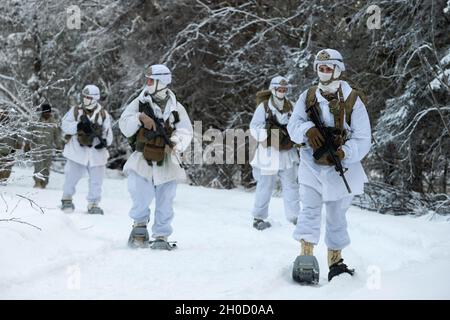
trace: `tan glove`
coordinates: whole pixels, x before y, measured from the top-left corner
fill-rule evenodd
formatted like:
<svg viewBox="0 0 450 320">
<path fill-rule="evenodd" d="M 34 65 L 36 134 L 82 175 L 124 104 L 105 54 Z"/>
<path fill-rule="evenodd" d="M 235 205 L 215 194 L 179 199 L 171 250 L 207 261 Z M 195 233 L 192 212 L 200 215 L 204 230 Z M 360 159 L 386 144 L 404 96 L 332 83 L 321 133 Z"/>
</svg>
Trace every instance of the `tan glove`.
<svg viewBox="0 0 450 320">
<path fill-rule="evenodd" d="M 167 144 L 166 143 L 164 152 L 169 154 L 172 153 L 174 146 L 173 144 L 173 147 L 171 147 Z"/>
<path fill-rule="evenodd" d="M 340 148 L 335 152 L 337 153 L 335 153 L 338 158 L 342 161 L 344 159 L 345 155 L 344 151 Z M 328 153 L 327 157 L 327 161 L 331 166 L 333 163 L 333 162 L 332 158 Z"/>
<path fill-rule="evenodd" d="M 316 150 L 322 146 L 325 140 L 324 139 L 324 138 L 320 132 L 316 127 L 311 127 L 306 133 L 307 138 L 308 136 L 308 141 L 311 146 L 314 149 L 312 150 Z"/>
<path fill-rule="evenodd" d="M 154 120 L 150 117 L 148 116 L 144 113 L 140 113 L 139 118 L 139 119 L 142 123 L 146 129 L 155 131 L 156 129 L 156 124 Z"/>
<path fill-rule="evenodd" d="M 340 148 L 339 148 L 336 153 L 336 155 L 340 158 L 338 159 L 343 160 L 345 157 L 345 152 Z"/>
</svg>

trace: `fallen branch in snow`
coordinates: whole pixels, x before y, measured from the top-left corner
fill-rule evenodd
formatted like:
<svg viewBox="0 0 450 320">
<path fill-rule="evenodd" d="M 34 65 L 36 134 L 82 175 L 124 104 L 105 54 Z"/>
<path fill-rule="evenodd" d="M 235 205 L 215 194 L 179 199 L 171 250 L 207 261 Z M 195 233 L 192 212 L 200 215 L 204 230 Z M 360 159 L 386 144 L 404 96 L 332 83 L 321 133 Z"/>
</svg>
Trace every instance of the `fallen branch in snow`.
<svg viewBox="0 0 450 320">
<path fill-rule="evenodd" d="M 45 213 L 42 208 L 43 207 L 38 206 L 36 202 L 31 199 L 21 195 L 17 194 L 15 195 L 17 196 L 24 199 L 29 201 L 30 205 L 32 208 L 38 210 L 34 207 L 37 207 L 41 212 L 43 214 Z"/>
<path fill-rule="evenodd" d="M 18 194 L 14 195 L 20 198 L 16 203 L 12 210 L 9 213 L 9 214 L 13 214 L 22 200 L 23 199 L 27 200 L 32 208 L 37 211 L 40 211 L 41 215 L 45 213 L 42 207 L 38 205 L 35 201 L 25 196 Z M 38 227 L 37 226 L 25 221 L 23 221 L 19 218 L 14 217 L 12 218 L 4 219 L 0 219 L 0 222 L 14 222 L 28 225 L 33 227 L 41 231 L 42 229 Z M 0 196 L 3 201 L 4 204 L 6 209 L 5 211 L 1 210 L 1 212 L 4 212 L 8 214 L 9 209 L 8 203 L 6 200 L 3 194 L 1 192 Z"/>
<path fill-rule="evenodd" d="M 11 218 L 9 219 L 0 219 L 0 222 L 14 222 L 28 225 L 37 229 L 40 231 L 42 231 L 42 229 L 30 223 L 23 221 L 20 220 L 20 218 Z"/>
</svg>

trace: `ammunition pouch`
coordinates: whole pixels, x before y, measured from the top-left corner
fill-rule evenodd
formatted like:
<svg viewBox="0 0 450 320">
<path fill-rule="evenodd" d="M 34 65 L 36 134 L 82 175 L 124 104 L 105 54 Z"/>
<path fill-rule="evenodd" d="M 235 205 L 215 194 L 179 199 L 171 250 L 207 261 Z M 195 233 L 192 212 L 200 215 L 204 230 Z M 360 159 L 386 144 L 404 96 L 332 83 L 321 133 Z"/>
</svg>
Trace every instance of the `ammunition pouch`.
<svg viewBox="0 0 450 320">
<path fill-rule="evenodd" d="M 87 133 L 81 130 L 77 131 L 77 137 L 80 144 L 82 146 L 92 147 L 95 137 L 101 137 L 102 133 L 102 128 L 103 127 L 96 123 L 91 125 L 92 129 L 92 133 Z"/>
<path fill-rule="evenodd" d="M 269 147 L 271 146 L 278 150 L 282 151 L 289 150 L 293 148 L 294 144 L 291 140 L 289 134 L 288 135 L 286 126 L 282 126 L 280 127 L 270 124 L 269 123 L 266 127 L 267 131 L 267 139 L 264 141 L 262 143 L 264 147 Z M 272 145 L 272 130 L 276 130 L 274 129 L 278 129 L 278 141 L 276 141 L 275 145 Z"/>
<path fill-rule="evenodd" d="M 266 119 L 267 139 L 261 143 L 265 147 L 271 146 L 278 150 L 283 151 L 289 150 L 293 148 L 294 144 L 291 140 L 287 130 L 287 125 L 280 124 L 277 120 L 275 115 L 272 112 L 269 107 L 269 103 L 268 99 L 264 101 L 264 109 L 267 116 Z M 292 113 L 292 107 L 291 103 L 287 100 L 285 100 L 282 113 Z M 278 129 L 278 141 L 275 140 L 276 144 L 272 145 L 272 129 Z"/>
<path fill-rule="evenodd" d="M 159 132 L 149 130 L 143 127 L 138 130 L 136 137 L 136 141 L 135 145 L 136 151 L 142 152 L 145 160 L 150 164 L 152 160 L 153 161 L 160 162 L 164 160 L 165 156 L 165 146 L 166 144 L 163 136 L 158 133 Z"/>
<path fill-rule="evenodd" d="M 342 146 L 345 140 L 346 134 L 345 130 L 341 133 L 340 129 L 333 127 L 326 127 L 325 140 L 331 142 L 333 148 L 333 152 L 337 152 L 338 148 Z M 324 165 L 333 166 L 334 164 L 330 160 L 328 156 L 326 144 L 328 142 L 324 142 L 324 145 L 314 150 L 313 151 L 313 155 L 315 163 L 320 165 Z"/>
</svg>

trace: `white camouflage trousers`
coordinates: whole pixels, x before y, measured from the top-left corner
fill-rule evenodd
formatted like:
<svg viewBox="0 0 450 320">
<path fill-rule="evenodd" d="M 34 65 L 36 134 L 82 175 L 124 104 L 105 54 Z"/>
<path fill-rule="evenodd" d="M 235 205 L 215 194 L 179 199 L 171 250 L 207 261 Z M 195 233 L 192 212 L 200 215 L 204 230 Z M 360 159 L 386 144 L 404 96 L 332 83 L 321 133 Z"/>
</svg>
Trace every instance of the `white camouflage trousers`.
<svg viewBox="0 0 450 320">
<path fill-rule="evenodd" d="M 93 204 L 98 204 L 101 199 L 102 185 L 105 173 L 105 166 L 99 166 L 91 167 L 82 165 L 71 160 L 67 159 L 64 170 L 65 178 L 63 189 L 63 195 L 62 199 L 72 199 L 72 197 L 76 191 L 76 186 L 79 181 L 82 177 L 87 170 L 89 177 L 88 185 L 89 189 L 87 197 L 88 203 Z"/>
<path fill-rule="evenodd" d="M 294 223 L 300 211 L 300 207 L 299 200 L 300 202 L 297 180 L 297 167 L 294 166 L 288 169 L 278 171 L 278 175 L 280 178 L 282 189 L 282 193 L 284 204 L 284 210 L 287 220 Z M 277 174 L 271 175 L 262 175 L 260 168 L 253 168 L 253 176 L 257 182 L 254 206 L 252 213 L 255 218 L 262 219 L 266 219 L 269 215 L 268 210 L 270 201 L 275 185 Z"/>
<path fill-rule="evenodd" d="M 351 196 L 335 201 L 323 202 L 321 194 L 313 188 L 300 183 L 300 196 L 302 200 L 302 206 L 296 227 L 293 234 L 294 239 L 299 241 L 303 239 L 308 242 L 315 244 L 319 243 L 321 225 L 322 207 L 324 203 L 326 214 L 326 225 L 325 242 L 328 248 L 334 250 L 340 250 L 350 244 L 350 239 L 347 230 L 347 226 L 346 213 L 351 204 L 353 196 Z"/>
<path fill-rule="evenodd" d="M 171 224 L 174 217 L 173 202 L 176 195 L 176 190 L 177 184 L 175 180 L 164 183 L 160 185 L 154 186 L 153 181 L 150 181 L 131 170 L 128 172 L 128 190 L 132 199 L 133 205 L 128 215 L 133 219 L 135 223 L 147 223 L 150 218 L 150 211 L 149 207 L 154 198 L 156 202 L 155 207 L 154 222 L 152 228 L 152 237 L 167 237 L 171 235 L 173 231 Z"/>
</svg>

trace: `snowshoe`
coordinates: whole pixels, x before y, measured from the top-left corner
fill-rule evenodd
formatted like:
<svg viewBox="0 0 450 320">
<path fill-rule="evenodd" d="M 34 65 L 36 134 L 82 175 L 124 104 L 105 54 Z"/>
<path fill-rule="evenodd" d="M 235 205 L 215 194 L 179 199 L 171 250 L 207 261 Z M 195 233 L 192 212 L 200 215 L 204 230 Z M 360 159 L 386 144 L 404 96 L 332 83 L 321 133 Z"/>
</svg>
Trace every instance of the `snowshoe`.
<svg viewBox="0 0 450 320">
<path fill-rule="evenodd" d="M 353 276 L 353 275 L 355 271 L 354 269 L 349 269 L 346 264 L 343 263 L 343 259 L 340 259 L 339 261 L 332 265 L 330 267 L 328 275 L 328 281 L 331 281 L 332 278 L 339 275 L 343 273 L 347 273 Z"/>
<path fill-rule="evenodd" d="M 88 214 L 98 214 L 103 215 L 104 213 L 102 209 L 95 204 L 90 204 L 88 207 Z"/>
<path fill-rule="evenodd" d="M 132 248 L 144 248 L 148 247 L 149 243 L 149 235 L 147 229 L 147 225 L 145 224 L 136 224 L 138 225 L 134 225 L 129 237 L 128 242 L 128 246 Z"/>
<path fill-rule="evenodd" d="M 298 282 L 302 284 L 319 284 L 319 265 L 317 260 L 314 256 L 310 255 L 301 255 L 296 258 L 294 263 L 293 270 L 292 274 L 294 281 Z"/>
<path fill-rule="evenodd" d="M 155 240 L 151 241 L 150 242 L 150 248 L 156 250 L 169 250 L 169 251 L 176 248 L 176 242 L 168 242 L 165 238 L 161 237 L 162 238 L 156 238 Z"/>
<path fill-rule="evenodd" d="M 61 210 L 66 213 L 72 213 L 74 211 L 75 207 L 71 199 L 65 199 L 61 200 L 62 204 L 61 206 Z"/>
<path fill-rule="evenodd" d="M 253 227 L 258 230 L 263 230 L 268 228 L 271 227 L 271 226 L 270 222 L 255 218 L 253 222 Z"/>
</svg>

